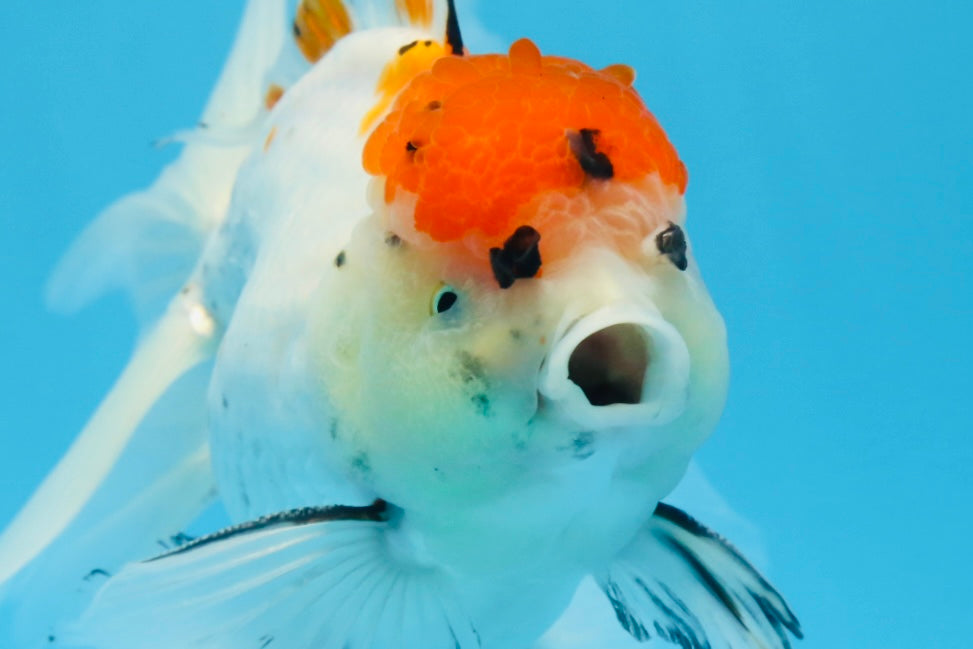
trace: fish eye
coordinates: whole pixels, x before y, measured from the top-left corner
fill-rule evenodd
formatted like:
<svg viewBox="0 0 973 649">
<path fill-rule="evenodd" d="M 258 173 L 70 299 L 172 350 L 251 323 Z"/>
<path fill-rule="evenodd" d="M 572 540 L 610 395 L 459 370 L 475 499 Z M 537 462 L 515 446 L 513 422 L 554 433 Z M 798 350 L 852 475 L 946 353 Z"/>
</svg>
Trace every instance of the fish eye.
<svg viewBox="0 0 973 649">
<path fill-rule="evenodd" d="M 431 310 L 433 315 L 445 313 L 455 306 L 458 300 L 459 296 L 456 290 L 452 287 L 448 285 L 442 285 L 434 295 L 431 304 Z"/>
</svg>

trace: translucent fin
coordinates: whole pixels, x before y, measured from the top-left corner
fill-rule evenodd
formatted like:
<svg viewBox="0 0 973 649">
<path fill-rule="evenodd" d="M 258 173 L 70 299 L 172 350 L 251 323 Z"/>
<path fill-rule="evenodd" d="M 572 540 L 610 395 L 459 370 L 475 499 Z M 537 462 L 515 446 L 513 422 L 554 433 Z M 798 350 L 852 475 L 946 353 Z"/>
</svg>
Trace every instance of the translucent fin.
<svg viewBox="0 0 973 649">
<path fill-rule="evenodd" d="M 432 569 L 403 564 L 389 554 L 385 504 L 380 501 L 369 507 L 309 508 L 282 513 L 220 532 L 148 561 L 130 565 L 108 580 L 80 621 L 62 635 L 69 643 L 106 649 L 237 648 L 284 647 L 288 649 L 398 649 L 405 646 L 432 649 L 474 649 L 480 646 L 477 634 L 449 592 L 442 575 Z"/>
<path fill-rule="evenodd" d="M 134 481 L 110 496 L 101 506 L 102 515 L 125 506 L 133 494 L 126 489 L 137 488 L 142 478 L 151 478 L 152 472 L 145 472 L 146 466 L 153 466 L 154 475 L 162 476 L 186 459 L 183 453 L 178 459 L 161 453 L 162 463 L 151 457 L 153 445 L 165 448 L 170 432 L 147 427 L 146 449 L 123 467 L 117 463 L 149 411 L 181 376 L 212 354 L 213 340 L 212 324 L 198 306 L 192 308 L 184 299 L 177 299 L 157 325 L 144 336 L 125 369 L 70 448 L 0 537 L 0 583 L 5 582 L 36 557 L 74 522 L 102 486 L 116 472 L 125 471 Z M 206 395 L 204 391 L 186 398 L 191 402 L 201 404 Z M 195 443 L 186 453 L 193 453 L 199 446 Z M 202 435 L 197 423 L 196 436 Z"/>
<path fill-rule="evenodd" d="M 411 26 L 429 31 L 432 36 L 440 40 L 444 39 L 447 16 L 447 0 L 345 0 L 352 18 L 355 29 L 366 29 L 376 27 L 396 25 Z"/>
<path fill-rule="evenodd" d="M 803 637 L 799 623 L 779 593 L 724 539 L 701 525 L 679 509 L 660 503 L 651 521 L 619 556 L 606 574 L 597 579 L 609 599 L 618 621 L 640 643 L 658 636 L 688 649 L 786 649 L 790 647 L 788 632 L 799 638 Z"/>
<path fill-rule="evenodd" d="M 122 288 L 129 294 L 142 321 L 151 323 L 193 269 L 209 233 L 224 219 L 238 168 L 258 140 L 258 129 L 254 128 L 263 111 L 269 73 L 278 62 L 286 35 L 285 10 L 286 0 L 251 0 L 247 7 L 235 44 L 202 116 L 201 127 L 210 137 L 189 139 L 180 157 L 165 169 L 150 189 L 121 198 L 95 219 L 70 248 L 53 273 L 47 288 L 47 301 L 54 310 L 73 312 L 107 291 Z M 249 139 L 241 141 L 238 133 L 251 133 Z"/>
<path fill-rule="evenodd" d="M 139 426 L 117 462 L 69 526 L 7 587 L 4 598 L 14 610 L 14 631 L 17 647 L 32 647 L 47 643 L 53 634 L 55 620 L 76 618 L 86 607 L 94 591 L 107 576 L 132 559 L 150 556 L 180 540 L 183 529 L 215 498 L 215 486 L 209 461 L 204 396 L 212 364 L 206 363 L 193 369 L 176 382 L 156 404 Z"/>
</svg>

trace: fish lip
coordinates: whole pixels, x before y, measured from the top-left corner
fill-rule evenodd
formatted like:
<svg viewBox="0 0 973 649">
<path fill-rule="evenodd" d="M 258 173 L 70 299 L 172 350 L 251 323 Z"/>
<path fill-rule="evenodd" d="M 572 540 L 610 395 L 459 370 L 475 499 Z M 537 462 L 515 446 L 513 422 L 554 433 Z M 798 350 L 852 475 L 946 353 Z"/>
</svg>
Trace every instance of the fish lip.
<svg viewBox="0 0 973 649">
<path fill-rule="evenodd" d="M 579 425 L 594 429 L 662 426 L 676 419 L 685 410 L 689 381 L 690 355 L 684 339 L 652 303 L 640 304 L 624 301 L 607 304 L 584 315 L 566 318 L 558 328 L 555 340 L 541 364 L 538 381 L 538 413 L 556 411 Z M 592 405 L 582 388 L 569 378 L 569 361 L 573 352 L 586 338 L 617 325 L 634 325 L 644 334 L 648 358 L 646 373 L 642 381 L 642 394 L 638 403 L 613 403 L 606 405 Z"/>
</svg>

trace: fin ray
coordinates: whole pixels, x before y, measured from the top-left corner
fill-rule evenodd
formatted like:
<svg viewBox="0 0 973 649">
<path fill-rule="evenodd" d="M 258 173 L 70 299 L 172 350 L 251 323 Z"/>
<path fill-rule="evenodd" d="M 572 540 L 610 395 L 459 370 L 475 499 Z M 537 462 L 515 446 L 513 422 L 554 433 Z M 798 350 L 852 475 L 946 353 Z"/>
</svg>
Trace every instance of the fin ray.
<svg viewBox="0 0 973 649">
<path fill-rule="evenodd" d="M 293 649 L 358 649 L 421 645 L 430 649 L 476 649 L 480 643 L 440 572 L 432 568 L 404 564 L 390 555 L 385 537 L 389 529 L 385 504 L 379 501 L 369 507 L 307 508 L 275 515 L 221 532 L 152 559 L 125 567 L 119 574 L 109 579 L 76 625 L 64 631 L 70 641 L 106 649 L 122 649 L 137 632 L 144 648 L 256 646 L 268 641 Z M 405 623 L 405 615 L 414 612 L 423 618 Z"/>
</svg>

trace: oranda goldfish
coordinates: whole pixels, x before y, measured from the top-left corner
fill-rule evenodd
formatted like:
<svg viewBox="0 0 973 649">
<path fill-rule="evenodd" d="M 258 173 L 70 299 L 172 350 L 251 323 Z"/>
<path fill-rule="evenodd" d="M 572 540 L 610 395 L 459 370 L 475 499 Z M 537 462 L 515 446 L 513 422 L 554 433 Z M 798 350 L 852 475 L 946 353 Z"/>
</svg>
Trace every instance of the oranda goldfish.
<svg viewBox="0 0 973 649">
<path fill-rule="evenodd" d="M 26 644 L 114 648 L 351 649 L 507 649 L 633 646 L 655 637 L 689 647 L 784 648 L 801 629 L 781 596 L 731 545 L 679 509 L 662 504 L 721 415 L 727 386 L 728 360 L 724 325 L 703 284 L 685 224 L 687 172 L 670 141 L 633 86 L 634 70 L 622 64 L 596 70 L 573 59 L 544 55 L 526 38 L 501 55 L 466 51 L 453 3 L 439 0 L 303 0 L 292 14 L 284 0 L 250 0 L 236 43 L 197 130 L 179 135 L 185 150 L 151 188 L 116 202 L 86 231 L 54 275 L 51 297 L 70 308 L 119 283 L 133 295 L 146 327 L 130 362 L 67 454 L 0 539 L 0 582 L 22 608 Z M 584 643 L 567 633 L 540 638 L 563 614 L 581 584 L 596 585 L 627 637 Z M 193 541 L 178 533 L 217 499 L 236 525 Z M 597 613 L 571 608 L 576 624 Z M 170 549 L 157 557 L 157 539 L 170 539 Z"/>
</svg>

